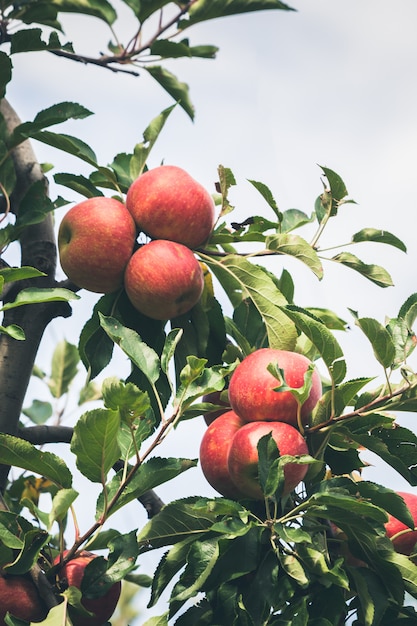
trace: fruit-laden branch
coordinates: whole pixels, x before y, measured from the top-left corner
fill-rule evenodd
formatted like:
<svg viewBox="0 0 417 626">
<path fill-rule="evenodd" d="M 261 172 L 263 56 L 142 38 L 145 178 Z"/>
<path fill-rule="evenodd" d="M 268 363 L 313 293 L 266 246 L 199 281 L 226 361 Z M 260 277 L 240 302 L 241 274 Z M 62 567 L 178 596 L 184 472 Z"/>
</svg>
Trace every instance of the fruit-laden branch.
<svg viewBox="0 0 417 626">
<path fill-rule="evenodd" d="M 7 310 L 4 315 L 3 325 L 17 324 L 25 331 L 26 340 L 18 341 L 5 334 L 0 334 L 0 432 L 16 435 L 21 411 L 35 360 L 45 328 L 57 316 L 69 317 L 72 313 L 68 303 L 54 302 L 19 307 Z M 21 265 L 34 267 L 45 273 L 45 277 L 36 278 L 29 281 L 20 281 L 12 285 L 3 301 L 12 302 L 20 290 L 29 286 L 33 287 L 48 288 L 56 286 L 55 275 L 57 260 L 57 254 L 52 215 L 48 214 L 44 221 L 27 227 L 20 238 L 21 258 Z M 29 141 L 26 141 L 14 148 L 11 154 L 15 169 L 17 181 L 15 189 L 10 198 L 10 208 L 13 213 L 18 214 L 19 205 L 30 185 L 40 180 L 46 182 Z M 20 123 L 20 119 L 7 101 L 4 99 L 0 101 L 0 113 L 3 117 L 7 132 L 11 133 Z M 0 491 L 4 490 L 7 479 L 8 468 L 0 465 Z"/>
</svg>

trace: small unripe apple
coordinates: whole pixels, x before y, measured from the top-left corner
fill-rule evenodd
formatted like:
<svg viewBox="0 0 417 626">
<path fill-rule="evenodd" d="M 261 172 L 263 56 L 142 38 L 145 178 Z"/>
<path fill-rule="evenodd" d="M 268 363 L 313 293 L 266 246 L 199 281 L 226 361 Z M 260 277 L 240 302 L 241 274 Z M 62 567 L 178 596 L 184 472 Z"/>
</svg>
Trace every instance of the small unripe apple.
<svg viewBox="0 0 417 626">
<path fill-rule="evenodd" d="M 147 171 L 139 176 L 131 185 L 126 195 L 126 205 L 133 217 L 139 229 L 153 239 L 164 239 L 174 241 L 194 249 L 205 243 L 213 230 L 215 218 L 215 209 L 213 199 L 204 187 L 181 168 L 170 165 L 164 165 Z"/>
<path fill-rule="evenodd" d="M 274 391 L 280 384 L 279 380 L 272 375 L 266 368 L 270 363 L 277 364 L 279 368 L 283 370 L 286 383 L 290 388 L 301 388 L 304 383 L 304 376 L 311 362 L 303 355 L 289 351 L 267 348 L 261 348 L 246 356 L 236 368 L 231 377 L 229 387 L 229 397 L 232 409 L 247 422 L 260 421 L 276 421 L 285 422 L 298 428 L 297 415 L 297 401 L 290 391 Z M 315 369 L 312 376 L 312 384 L 309 396 L 301 408 L 301 418 L 303 425 L 307 423 L 309 415 L 315 406 L 322 393 L 322 384 L 318 373 Z"/>
<path fill-rule="evenodd" d="M 204 286 L 204 278 L 202 268 L 191 250 L 183 245 L 172 241 L 162 240 L 155 240 L 142 246 L 132 255 L 126 268 L 124 282 L 127 295 L 132 304 L 138 311 L 151 318 L 159 320 L 167 320 L 188 312 L 200 299 Z"/>
<path fill-rule="evenodd" d="M 292 426 L 284 422 L 263 422 L 259 421 L 246 424 L 237 430 L 231 442 L 228 457 L 228 468 L 230 477 L 242 494 L 250 498 L 260 500 L 264 498 L 258 478 L 258 451 L 257 446 L 259 441 L 262 437 L 271 433 L 272 437 L 276 443 L 281 456 L 287 455 L 296 456 L 308 454 L 308 447 L 300 432 Z M 283 494 L 287 495 L 303 480 L 309 466 L 290 462 L 284 466 L 284 475 L 285 481 Z M 217 421 L 211 425 L 216 426 Z"/>
<path fill-rule="evenodd" d="M 225 408 L 218 409 L 204 413 L 204 419 L 207 425 L 209 425 L 216 419 L 221 415 L 230 410 L 230 403 L 227 396 L 227 390 L 221 392 L 217 391 L 207 394 L 202 397 L 202 402 L 206 402 L 211 404 L 220 406 Z"/>
<path fill-rule="evenodd" d="M 58 244 L 61 266 L 68 278 L 79 287 L 98 293 L 111 293 L 122 287 L 124 270 L 132 254 L 137 234 L 136 226 L 133 219 L 123 203 L 113 198 L 99 197 L 92 197 L 72 207 L 64 216 L 59 227 L 58 238 Z"/>
<path fill-rule="evenodd" d="M 4 619 L 7 611 L 15 617 L 28 622 L 42 622 L 46 617 L 48 612 L 38 593 L 37 589 L 30 578 L 22 575 L 6 575 L 0 574 L 0 626 L 6 626 Z"/>
<path fill-rule="evenodd" d="M 404 500 L 414 520 L 415 527 L 414 531 L 391 515 L 389 515 L 389 519 L 385 526 L 387 535 L 391 539 L 395 549 L 397 552 L 408 555 L 412 554 L 414 547 L 417 543 L 417 494 L 409 493 L 400 491 L 402 492 L 397 492 Z"/>
<path fill-rule="evenodd" d="M 121 592 L 121 582 L 115 582 L 102 596 L 95 598 L 82 598 L 81 603 L 85 609 L 94 615 L 88 616 L 82 614 L 74 608 L 69 605 L 69 613 L 73 626 L 101 626 L 106 623 L 113 614 L 116 608 Z M 82 581 L 85 569 L 92 559 L 97 558 L 97 555 L 86 551 L 82 551 L 81 555 L 69 561 L 58 571 L 58 575 L 60 586 L 67 588 L 71 586 L 81 589 Z M 59 555 L 54 561 L 55 566 L 61 561 Z"/>
<path fill-rule="evenodd" d="M 229 498 L 236 499 L 243 497 L 241 493 L 229 475 L 228 463 L 229 449 L 234 436 L 245 423 L 232 411 L 228 411 L 221 415 L 209 425 L 203 436 L 200 446 L 200 460 L 201 468 L 205 477 L 212 487 L 222 495 Z"/>
</svg>

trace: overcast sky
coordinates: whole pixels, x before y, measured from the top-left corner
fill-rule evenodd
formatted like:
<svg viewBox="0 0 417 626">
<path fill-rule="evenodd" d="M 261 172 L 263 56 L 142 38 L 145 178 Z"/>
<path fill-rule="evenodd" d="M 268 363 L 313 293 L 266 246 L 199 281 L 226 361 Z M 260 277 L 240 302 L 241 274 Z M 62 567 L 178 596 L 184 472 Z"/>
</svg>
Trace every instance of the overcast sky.
<svg viewBox="0 0 417 626">
<path fill-rule="evenodd" d="M 296 278 L 296 299 L 298 304 L 331 307 L 352 324 L 347 307 L 384 322 L 385 315 L 395 316 L 404 300 L 416 290 L 417 251 L 415 244 L 417 128 L 416 36 L 417 4 L 412 0 L 292 0 L 297 12 L 271 11 L 216 20 L 189 30 L 187 34 L 193 45 L 208 43 L 220 46 L 217 60 L 175 60 L 166 65 L 182 80 L 189 84 L 197 113 L 193 124 L 179 107 L 171 116 L 151 155 L 148 165 L 157 166 L 162 160 L 185 168 L 212 192 L 219 163 L 231 168 L 238 183 L 231 196 L 239 218 L 270 211 L 246 180 L 253 178 L 269 185 L 282 211 L 293 206 L 310 214 L 317 196 L 322 190 L 319 163 L 340 173 L 357 205 L 347 205 L 325 239 L 329 246 L 349 241 L 352 234 L 367 226 L 387 229 L 404 240 L 409 254 L 377 244 L 361 245 L 349 250 L 365 261 L 382 264 L 390 271 L 396 287 L 382 290 L 345 268 L 325 266 L 325 278 L 321 283 L 295 260 L 286 265 Z M 102 69 L 87 67 L 40 53 L 14 57 L 15 75 L 7 96 L 24 121 L 32 119 L 39 110 L 62 100 L 76 101 L 95 112 L 94 117 L 61 126 L 62 132 L 78 135 L 91 144 L 102 164 L 110 163 L 115 153 L 132 151 L 150 120 L 172 102 L 144 71 L 139 78 L 113 74 Z M 81 52 L 94 53 L 103 49 L 110 35 L 98 21 L 91 18 L 64 19 L 68 39 L 81 42 Z M 42 355 L 48 358 L 54 342 L 64 337 L 76 343 L 79 330 L 88 318 L 96 297 L 86 295 L 75 307 L 72 321 L 58 321 L 47 333 Z M 345 337 L 338 337 L 346 351 L 350 376 L 377 374 L 370 348 L 354 327 Z M 197 456 L 204 423 L 197 420 L 182 425 L 161 454 Z M 191 470 L 188 477 L 160 489 L 161 498 L 172 499 L 172 494 L 213 493 L 197 470 Z M 39 144 L 34 145 L 40 161 L 54 162 L 56 171 L 83 172 L 83 164 Z M 365 476 L 394 488 L 412 489 L 395 474 L 379 466 Z M 121 5 L 120 38 L 126 40 L 130 33 L 127 9 Z M 267 266 L 280 274 L 283 260 L 279 257 Z M 82 198 L 66 190 L 52 190 L 78 202 Z M 414 416 L 403 416 L 401 422 L 413 429 Z"/>
</svg>

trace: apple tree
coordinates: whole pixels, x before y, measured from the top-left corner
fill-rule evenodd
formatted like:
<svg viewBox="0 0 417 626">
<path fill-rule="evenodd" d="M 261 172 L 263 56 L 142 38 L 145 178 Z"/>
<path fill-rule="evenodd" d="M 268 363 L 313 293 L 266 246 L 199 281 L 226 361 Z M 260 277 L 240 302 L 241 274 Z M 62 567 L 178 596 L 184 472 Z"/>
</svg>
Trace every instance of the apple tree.
<svg viewBox="0 0 417 626">
<path fill-rule="evenodd" d="M 91 220 L 90 206 L 102 206 L 101 214 L 108 219 L 106 200 L 115 201 L 124 212 L 128 191 L 149 173 L 149 154 L 176 106 L 193 118 L 194 110 L 187 86 L 163 66 L 167 58 L 215 58 L 215 45 L 192 44 L 187 34 L 197 23 L 259 10 L 292 10 L 280 0 L 193 0 L 186 2 L 123 0 L 132 13 L 132 31 L 124 44 L 115 36 L 116 4 L 105 0 L 2 1 L 0 5 L 0 274 L 3 314 L 0 333 L 0 623 L 16 626 L 32 621 L 98 626 L 110 619 L 125 580 L 147 588 L 149 607 L 161 606 L 160 597 L 169 597 L 156 616 L 145 617 L 146 625 L 259 626 L 360 624 L 366 625 L 417 624 L 417 555 L 416 551 L 417 495 L 400 493 L 367 479 L 363 450 L 371 450 L 413 486 L 417 486 L 417 435 L 397 422 L 399 411 L 417 412 L 417 375 L 408 362 L 417 342 L 413 327 L 417 313 L 417 295 L 412 293 L 392 319 L 374 319 L 352 312 L 355 323 L 365 336 L 381 372 L 381 381 L 370 376 L 349 380 L 345 356 L 336 335 L 347 330 L 346 321 L 318 302 L 308 308 L 297 306 L 297 286 L 284 261 L 289 257 L 307 265 L 313 280 L 321 280 L 328 261 L 351 269 L 359 279 L 387 288 L 393 284 L 387 269 L 365 262 L 342 246 L 336 255 L 320 246 L 327 226 L 353 203 L 341 175 L 323 165 L 311 215 L 296 209 L 280 210 L 268 181 L 250 180 L 259 195 L 259 209 L 242 221 L 234 221 L 229 195 L 236 181 L 231 169 L 220 164 L 212 195 L 215 217 L 205 242 L 185 247 L 201 278 L 198 296 L 185 310 L 167 315 L 163 299 L 142 311 L 139 303 L 145 291 L 175 280 L 179 261 L 169 262 L 165 245 L 157 262 L 151 257 L 152 270 L 169 266 L 168 278 L 152 278 L 130 288 L 145 266 L 111 289 L 94 288 L 94 248 L 67 254 L 68 280 L 57 281 L 58 250 L 56 228 L 70 212 L 64 190 L 76 192 L 87 207 L 81 214 L 88 234 L 99 229 L 99 216 Z M 129 153 L 116 154 L 110 164 L 104 165 L 83 139 L 50 128 L 92 114 L 81 104 L 61 101 L 39 112 L 31 121 L 22 122 L 6 97 L 16 54 L 49 54 L 116 72 L 147 72 L 171 96 L 174 103 L 151 119 Z M 216 473 L 218 497 L 195 496 L 161 502 L 157 487 L 196 466 L 198 459 L 157 456 L 158 445 L 186 420 L 199 419 L 205 415 L 214 444 L 201 463 Z M 47 326 L 59 316 L 69 322 L 72 301 L 83 297 L 83 277 L 72 273 L 74 254 L 80 256 L 97 299 L 91 315 L 86 317 L 77 347 L 63 340 L 56 346 L 49 378 L 37 364 L 41 339 Z M 78 395 L 87 408 L 72 428 L 51 423 L 48 403 L 35 401 L 23 412 L 29 382 L 34 375 L 46 381 L 52 398 L 65 397 L 80 361 L 89 379 Z M 83 57 L 66 38 L 60 25 L 66 13 L 99 19 L 110 27 L 113 39 L 106 54 Z M 52 199 L 47 188 L 53 174 L 37 162 L 32 140 L 79 158 L 90 173 L 54 173 L 53 182 L 63 193 Z M 75 458 L 77 472 L 100 489 L 95 516 L 84 529 L 77 526 L 77 478 L 62 459 L 64 450 Z M 157 241 L 184 247 L 170 233 L 152 234 L 138 221 L 128 256 L 156 249 Z M 350 244 L 387 245 L 406 251 L 400 238 L 377 227 L 352 230 Z M 145 507 L 149 520 L 144 526 L 123 532 L 112 526 L 112 515 L 126 507 Z M 100 376 L 112 368 L 116 345 L 131 363 L 128 377 Z M 254 365 L 237 385 L 241 361 L 266 350 L 268 363 Z M 142 555 L 154 551 L 161 555 L 155 571 L 144 574 L 138 566 Z M 278 276 L 267 269 L 264 258 L 279 256 L 283 268 Z M 298 379 L 291 364 L 302 354 L 308 364 Z M 229 474 L 229 453 L 237 432 L 239 437 Z M 296 470 L 297 480 L 288 489 L 288 474 Z M 245 435 L 248 431 L 257 435 L 251 448 Z M 9 252 L 20 246 L 20 262 Z M 182 181 L 178 178 L 175 195 L 180 197 Z M 291 413 L 281 417 L 284 400 Z M 125 235 L 112 225 L 114 237 Z M 53 442 L 55 453 L 42 449 Z"/>
</svg>

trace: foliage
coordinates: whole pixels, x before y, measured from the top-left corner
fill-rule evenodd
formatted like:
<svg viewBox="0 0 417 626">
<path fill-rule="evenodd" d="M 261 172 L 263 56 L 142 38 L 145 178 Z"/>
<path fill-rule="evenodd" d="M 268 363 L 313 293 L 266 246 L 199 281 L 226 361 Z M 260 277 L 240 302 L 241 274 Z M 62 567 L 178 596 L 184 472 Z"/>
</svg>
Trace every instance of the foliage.
<svg viewBox="0 0 417 626">
<path fill-rule="evenodd" d="M 23 470 L 6 488 L 0 518 L 0 566 L 10 574 L 25 573 L 39 564 L 52 583 L 51 558 L 63 547 L 70 518 L 77 530 L 66 559 L 83 549 L 106 550 L 106 584 L 125 579 L 150 589 L 149 607 L 157 605 L 163 593 L 169 591 L 168 607 L 161 616 L 150 618 L 145 624 L 283 626 L 287 624 L 321 626 L 341 624 L 350 619 L 367 626 L 417 622 L 417 613 L 405 598 L 417 598 L 417 567 L 414 558 L 396 553 L 383 528 L 389 513 L 413 528 L 413 520 L 400 495 L 367 479 L 360 451 L 368 448 L 416 487 L 417 435 L 396 423 L 397 411 L 417 411 L 417 378 L 407 362 L 415 346 L 416 293 L 405 300 L 396 317 L 383 322 L 351 312 L 381 368 L 382 385 L 369 378 L 347 380 L 345 356 L 336 335 L 347 327 L 337 314 L 320 306 L 302 308 L 297 305 L 294 282 L 284 263 L 290 256 L 310 269 L 312 280 L 321 280 L 329 262 L 348 267 L 381 288 L 393 285 L 386 268 L 364 262 L 346 249 L 370 243 L 389 245 L 405 252 L 404 243 L 388 231 L 369 227 L 353 233 L 335 256 L 319 246 L 325 227 L 353 202 L 339 173 L 321 166 L 322 189 L 309 216 L 298 209 L 280 210 L 268 185 L 251 179 L 250 183 L 259 193 L 260 212 L 238 224 L 229 219 L 233 211 L 227 195 L 236 181 L 230 168 L 218 167 L 219 217 L 208 244 L 195 252 L 205 267 L 205 288 L 200 302 L 187 314 L 166 323 L 149 319 L 134 310 L 123 290 L 99 298 L 80 335 L 78 347 L 63 341 L 56 346 L 49 374 L 36 367 L 33 372 L 49 389 L 51 402 L 34 400 L 23 412 L 23 426 L 17 433 L 0 433 L 0 461 Z M 103 524 L 116 512 L 196 465 L 197 459 L 156 457 L 155 449 L 179 423 L 214 408 L 201 400 L 203 395 L 225 389 L 236 364 L 251 351 L 265 346 L 301 352 L 319 363 L 325 389 L 305 432 L 310 454 L 297 460 L 309 466 L 304 485 L 286 497 L 281 494 L 284 464 L 298 459 L 280 456 L 271 437 L 259 443 L 259 471 L 265 502 L 200 497 L 178 498 L 164 505 L 144 527 L 123 534 Z M 137 20 L 137 31 L 127 45 L 110 43 L 109 54 L 87 60 L 62 41 L 61 12 L 86 13 L 112 25 L 117 17 L 111 2 L 2 2 L 3 42 L 10 45 L 10 55 L 0 51 L 0 88 L 3 95 L 11 78 L 13 54 L 38 50 L 127 72 L 137 66 L 148 71 L 190 116 L 194 114 L 187 87 L 160 65 L 146 65 L 147 60 L 187 57 L 215 57 L 215 46 L 191 46 L 188 39 L 173 41 L 194 24 L 219 17 L 264 9 L 291 10 L 278 0 L 169 2 L 124 0 Z M 94 151 L 79 138 L 50 131 L 51 126 L 92 114 L 81 105 L 64 101 L 39 112 L 32 121 L 20 123 L 10 132 L 3 116 L 0 120 L 0 176 L 4 217 L 0 240 L 2 250 L 66 202 L 61 196 L 51 202 L 39 181 L 27 189 L 13 218 L 13 195 L 18 185 L 12 152 L 30 137 L 75 156 L 91 167 L 89 177 L 65 172 L 53 175 L 56 183 L 88 198 L 108 194 L 123 198 L 132 182 L 146 167 L 147 158 L 175 105 L 162 111 L 148 126 L 130 154 L 117 154 L 109 165 L 100 165 Z M 68 396 L 81 364 L 89 377 L 79 396 L 81 404 L 100 401 L 81 415 L 68 439 L 78 472 L 99 487 L 95 519 L 83 534 L 77 529 L 75 513 L 77 502 L 76 480 L 60 456 L 44 451 L 34 438 Z M 72 285 L 32 286 L 31 281 L 46 276 L 39 268 L 0 268 L 1 287 L 6 289 L 2 312 L 78 298 Z M 110 375 L 100 385 L 95 381 L 112 360 L 115 344 L 124 352 L 132 367 L 125 381 Z M 164 551 L 152 579 L 134 570 L 137 558 L 153 549 Z M 25 341 L 25 330 L 15 323 L 0 327 L 0 334 L 9 341 Z M 263 259 L 279 255 L 283 268 L 280 277 L 265 269 Z M 156 35 L 146 40 L 141 31 L 156 14 L 161 17 Z M 66 602 L 52 609 L 50 615 L 65 621 Z M 49 510 L 39 503 L 42 492 L 50 495 Z M 31 28 L 8 29 L 16 19 Z"/>
</svg>

